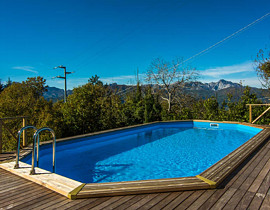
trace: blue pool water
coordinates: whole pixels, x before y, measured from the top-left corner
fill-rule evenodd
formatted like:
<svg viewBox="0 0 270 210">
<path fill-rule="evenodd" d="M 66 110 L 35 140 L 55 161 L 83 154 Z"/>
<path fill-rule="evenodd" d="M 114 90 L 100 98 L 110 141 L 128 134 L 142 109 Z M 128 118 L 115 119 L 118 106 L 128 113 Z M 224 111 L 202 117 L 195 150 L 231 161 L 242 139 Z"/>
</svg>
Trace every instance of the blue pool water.
<svg viewBox="0 0 270 210">
<path fill-rule="evenodd" d="M 156 179 L 194 176 L 199 174 L 237 148 L 258 133 L 261 129 L 241 125 L 231 124 L 219 124 L 219 128 L 211 128 L 209 123 L 195 122 L 174 122 L 170 123 L 162 123 L 151 125 L 104 134 L 86 138 L 57 143 L 56 148 L 56 173 L 85 183 L 113 182 L 124 181 Z M 52 170 L 52 152 L 51 145 L 41 146 L 40 157 L 40 167 L 47 170 Z M 31 163 L 31 154 L 23 159 L 24 162 Z"/>
</svg>

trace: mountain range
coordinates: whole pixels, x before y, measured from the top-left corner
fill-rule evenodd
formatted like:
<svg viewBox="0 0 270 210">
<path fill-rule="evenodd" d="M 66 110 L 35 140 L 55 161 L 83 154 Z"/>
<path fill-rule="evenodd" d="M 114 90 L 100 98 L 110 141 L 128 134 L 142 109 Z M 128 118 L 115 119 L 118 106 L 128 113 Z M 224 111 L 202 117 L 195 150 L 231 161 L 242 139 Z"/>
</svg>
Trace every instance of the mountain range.
<svg viewBox="0 0 270 210">
<path fill-rule="evenodd" d="M 220 104 L 226 98 L 228 93 L 233 93 L 234 97 L 234 100 L 238 100 L 240 97 L 244 88 L 241 84 L 222 79 L 217 82 L 203 83 L 198 81 L 196 82 L 190 82 L 185 85 L 184 89 L 185 93 L 190 94 L 198 98 L 206 99 L 212 96 L 216 96 Z M 48 87 L 47 89 L 48 91 L 44 93 L 44 98 L 48 100 L 52 100 L 54 103 L 58 100 L 62 100 L 64 95 L 64 90 L 54 87 Z M 265 89 L 261 89 L 253 87 L 251 87 L 251 92 L 256 94 L 258 98 L 264 102 L 268 102 L 270 94 L 268 93 L 269 91 Z M 122 93 L 127 92 L 136 88 L 136 86 L 126 85 L 118 85 L 117 82 L 109 85 L 112 89 Z M 68 95 L 72 94 L 72 90 L 68 90 L 67 93 Z"/>
<path fill-rule="evenodd" d="M 204 83 L 200 82 L 190 82 L 185 85 L 185 88 L 194 91 L 204 90 L 213 91 L 218 91 L 229 88 L 240 88 L 241 86 L 240 84 L 231 82 L 232 81 L 227 81 L 223 79 L 222 79 L 217 82 Z"/>
</svg>

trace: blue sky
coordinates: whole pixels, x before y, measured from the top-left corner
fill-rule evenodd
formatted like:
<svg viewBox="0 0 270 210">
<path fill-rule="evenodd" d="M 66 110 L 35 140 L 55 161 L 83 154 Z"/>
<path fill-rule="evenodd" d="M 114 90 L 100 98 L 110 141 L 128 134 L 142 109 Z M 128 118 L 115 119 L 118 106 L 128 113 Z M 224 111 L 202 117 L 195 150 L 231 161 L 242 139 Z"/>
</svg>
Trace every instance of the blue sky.
<svg viewBox="0 0 270 210">
<path fill-rule="evenodd" d="M 61 65 L 66 66 L 68 71 L 76 71 L 68 77 L 68 89 L 85 84 L 90 76 L 98 74 L 104 82 L 112 83 L 113 82 L 131 84 L 135 82 L 135 72 L 138 68 L 142 81 L 145 73 L 152 60 L 159 57 L 170 60 L 180 57 L 187 59 L 206 49 L 266 14 L 270 12 L 270 0 L 264 0 L 170 0 L 33 0 L 0 0 L 0 79 L 4 82 L 10 77 L 12 81 L 23 81 L 28 77 L 41 76 L 46 79 L 48 85 L 63 88 L 63 80 L 51 78 L 62 74 L 62 70 L 52 68 Z M 206 82 L 224 79 L 236 82 L 244 81 L 244 85 L 261 87 L 254 70 L 254 60 L 259 49 L 270 46 L 270 15 L 262 20 L 199 56 L 190 60 L 186 63 L 196 68 L 201 74 L 199 80 Z"/>
</svg>

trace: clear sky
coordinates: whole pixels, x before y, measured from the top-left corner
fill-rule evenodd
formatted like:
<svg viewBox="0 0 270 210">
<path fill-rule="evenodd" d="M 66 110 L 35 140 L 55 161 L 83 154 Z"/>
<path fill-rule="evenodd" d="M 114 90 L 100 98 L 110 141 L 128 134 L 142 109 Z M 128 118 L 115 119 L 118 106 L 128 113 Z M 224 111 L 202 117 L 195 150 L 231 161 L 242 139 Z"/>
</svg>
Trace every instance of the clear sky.
<svg viewBox="0 0 270 210">
<path fill-rule="evenodd" d="M 60 69 L 53 69 L 54 66 L 65 65 L 68 71 L 75 71 L 75 73 L 68 76 L 68 89 L 87 83 L 88 78 L 95 74 L 99 75 L 104 82 L 126 84 L 134 83 L 137 68 L 143 80 L 143 76 L 153 59 L 160 57 L 169 60 L 179 57 L 187 59 L 220 41 L 266 14 L 270 12 L 270 0 L 264 0 L 128 0 L 0 0 L 0 79 L 4 82 L 10 77 L 12 81 L 23 81 L 28 77 L 41 76 L 46 79 L 48 85 L 63 88 L 63 80 L 51 78 L 64 72 Z M 258 50 L 267 46 L 270 50 L 270 14 L 262 20 L 206 52 L 188 61 L 187 64 L 196 68 L 201 74 L 200 81 L 215 81 L 222 79 L 238 82 L 244 79 L 244 85 L 248 85 L 260 87 L 253 65 Z"/>
</svg>

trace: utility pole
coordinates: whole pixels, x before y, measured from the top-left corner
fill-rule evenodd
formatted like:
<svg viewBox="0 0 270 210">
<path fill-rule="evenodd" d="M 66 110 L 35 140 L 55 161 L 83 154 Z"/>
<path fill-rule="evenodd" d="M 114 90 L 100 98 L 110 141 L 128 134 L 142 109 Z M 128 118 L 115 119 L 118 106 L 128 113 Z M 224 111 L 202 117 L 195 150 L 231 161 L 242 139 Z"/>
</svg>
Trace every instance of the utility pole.
<svg viewBox="0 0 270 210">
<path fill-rule="evenodd" d="M 64 76 L 57 76 L 53 78 L 60 78 L 65 80 L 64 93 L 64 101 L 66 104 L 67 98 L 67 74 L 71 74 L 75 72 L 68 72 L 66 71 L 66 67 L 62 65 L 58 66 L 53 68 L 55 69 L 60 68 L 64 69 Z"/>
</svg>

